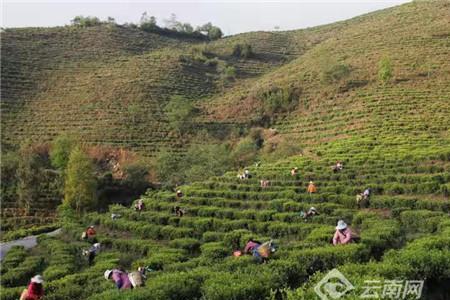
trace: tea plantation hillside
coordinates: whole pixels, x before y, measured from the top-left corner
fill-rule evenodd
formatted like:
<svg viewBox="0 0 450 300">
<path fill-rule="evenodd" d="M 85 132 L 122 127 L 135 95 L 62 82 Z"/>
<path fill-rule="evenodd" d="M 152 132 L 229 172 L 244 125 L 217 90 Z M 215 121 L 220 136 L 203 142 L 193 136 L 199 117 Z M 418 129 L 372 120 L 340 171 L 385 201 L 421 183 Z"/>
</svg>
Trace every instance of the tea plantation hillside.
<svg viewBox="0 0 450 300">
<path fill-rule="evenodd" d="M 262 32 L 238 35 L 216 43 L 176 37 L 168 37 L 118 25 L 102 25 L 88 28 L 72 27 L 52 28 L 8 29 L 2 32 L 2 106 L 3 144 L 15 146 L 22 138 L 30 138 L 36 141 L 49 141 L 62 132 L 79 134 L 86 141 L 95 144 L 105 144 L 133 149 L 151 155 L 162 146 L 167 146 L 176 152 L 178 136 L 170 132 L 164 110 L 165 105 L 171 96 L 180 95 L 188 99 L 198 99 L 219 93 L 231 85 L 239 84 L 240 79 L 259 76 L 303 53 L 315 43 L 328 37 L 315 32 L 300 34 L 301 45 L 288 33 L 268 33 Z M 236 44 L 252 46 L 251 56 L 245 59 L 232 54 Z M 228 67 L 232 72 L 230 80 L 224 78 L 223 70 Z"/>
<path fill-rule="evenodd" d="M 256 32 L 236 35 L 211 42 L 146 33 L 134 28 L 112 25 L 87 28 L 9 29 L 2 33 L 2 145 L 13 148 L 22 140 L 49 141 L 62 132 L 76 133 L 89 143 L 132 149 L 151 158 L 162 148 L 181 158 L 191 138 L 200 130 L 233 132 L 221 137 L 224 143 L 251 136 L 251 130 L 266 126 L 262 149 L 278 149 L 281 139 L 289 141 L 288 147 L 300 146 L 302 154 L 270 158 L 248 166 L 252 178 L 239 180 L 237 169 L 209 179 L 180 186 L 184 196 L 178 198 L 173 190 L 151 189 L 141 196 L 146 208 L 139 213 L 132 206 L 110 205 L 106 212 L 92 212 L 80 215 L 62 206 L 58 212 L 63 234 L 55 237 L 39 236 L 39 245 L 29 250 L 16 246 L 1 260 L 0 299 L 17 299 L 33 274 L 44 275 L 45 299 L 197 299 L 201 300 L 318 299 L 313 287 L 333 268 L 337 268 L 356 287 L 339 299 L 360 299 L 367 281 L 424 280 L 422 299 L 450 300 L 450 55 L 450 3 L 446 1 L 416 1 L 334 24 L 287 32 Z M 165 106 L 173 95 L 180 95 L 196 105 L 193 133 L 183 136 L 170 128 Z M 145 287 L 119 292 L 113 282 L 104 279 L 104 270 L 116 268 L 132 271 L 141 266 L 150 267 Z M 278 248 L 266 263 L 259 263 L 251 255 L 233 256 L 233 250 L 243 249 L 250 237 L 263 242 L 272 239 Z M 82 253 L 91 246 L 80 237 L 88 225 L 94 225 L 102 248 L 90 266 Z M 346 221 L 359 238 L 355 243 L 333 246 L 331 242 L 338 220 Z M 367 188 L 372 189 L 368 207 L 358 207 L 355 196 Z M 2 218 L 18 219 L 16 211 L 2 207 Z M 314 206 L 320 214 L 305 220 L 301 213 Z M 345 165 L 339 173 L 331 171 L 337 160 Z M 310 180 L 317 186 L 317 193 L 306 192 Z M 173 212 L 177 205 L 185 212 L 181 217 Z M 52 202 L 49 219 L 53 220 L 56 203 Z M 298 175 L 292 177 L 290 170 L 298 167 Z M 403 299 L 417 299 L 413 294 Z M 260 180 L 269 181 L 264 188 Z"/>
<path fill-rule="evenodd" d="M 190 140 L 181 138 L 169 128 L 164 108 L 171 96 L 180 95 L 189 100 L 194 100 L 198 108 L 196 129 L 221 130 L 230 126 L 236 128 L 279 123 L 295 136 L 306 140 L 309 134 L 303 134 L 303 121 L 318 127 L 325 109 L 330 109 L 330 103 L 349 114 L 358 117 L 365 107 L 362 95 L 378 97 L 388 94 L 391 87 L 428 94 L 433 91 L 430 97 L 438 96 L 438 92 L 447 97 L 445 89 L 448 78 L 448 2 L 416 2 L 358 17 L 350 20 L 308 29 L 284 32 L 258 32 L 242 34 L 207 43 L 200 40 L 167 36 L 144 32 L 139 29 L 110 24 L 85 28 L 76 27 L 9 29 L 2 32 L 2 145 L 15 145 L 24 138 L 31 138 L 35 141 L 49 141 L 62 132 L 77 133 L 87 142 L 128 148 L 152 157 L 162 146 L 179 153 Z M 394 70 L 391 85 L 380 90 L 377 78 L 378 64 L 383 57 L 390 58 Z M 271 91 L 286 90 L 289 105 L 267 104 Z M 359 127 L 342 116 L 330 116 L 330 127 L 335 128 L 334 119 L 346 128 Z M 252 48 L 249 53 L 235 52 L 237 46 Z M 287 121 L 281 120 L 290 112 Z"/>
<path fill-rule="evenodd" d="M 287 116 L 275 109 L 275 127 L 280 129 L 283 133 L 292 133 L 293 138 L 298 137 L 301 142 L 309 141 L 318 142 L 325 140 L 315 138 L 319 134 L 325 138 L 343 134 L 371 131 L 374 127 L 384 127 L 393 113 L 399 117 L 423 118 L 431 122 L 429 115 L 448 113 L 450 66 L 448 62 L 450 27 L 448 21 L 450 17 L 449 3 L 444 1 L 436 2 L 416 2 L 366 15 L 346 22 L 339 32 L 318 44 L 300 57 L 260 77 L 250 80 L 232 88 L 226 95 L 214 97 L 203 105 L 211 119 L 243 123 L 267 117 L 267 111 L 264 106 L 271 106 L 277 90 L 283 90 L 288 96 L 292 96 L 296 105 Z M 385 81 L 380 76 L 380 64 L 386 60 L 390 66 L 390 76 Z M 411 112 L 416 110 L 420 106 L 418 113 L 411 117 Z M 441 127 L 443 133 L 449 127 Z M 423 119 L 414 123 L 424 123 Z"/>
<path fill-rule="evenodd" d="M 185 195 L 180 199 L 172 192 L 151 192 L 143 197 L 146 209 L 139 213 L 132 208 L 113 205 L 106 214 L 91 213 L 82 218 L 66 218 L 63 226 L 65 234 L 55 238 L 41 238 L 38 247 L 27 251 L 17 248 L 7 254 L 2 263 L 2 299 L 16 299 L 32 274 L 42 273 L 46 280 L 46 299 L 282 299 L 282 295 L 291 299 L 316 299 L 312 288 L 328 270 L 337 267 L 358 288 L 343 299 L 354 299 L 363 292 L 364 280 L 426 280 L 424 291 L 425 299 L 448 299 L 450 292 L 446 283 L 450 274 L 449 202 L 450 160 L 448 154 L 430 151 L 417 152 L 413 160 L 408 152 L 397 154 L 385 149 L 372 150 L 370 143 L 348 150 L 349 146 L 333 141 L 323 150 L 322 157 L 299 156 L 278 162 L 249 168 L 252 178 L 245 180 L 237 179 L 234 172 L 196 184 L 180 187 Z M 125 292 L 118 292 L 113 283 L 105 280 L 102 273 L 107 269 L 117 267 L 132 270 L 140 266 L 148 266 L 154 270 L 148 277 L 146 287 Z M 250 256 L 233 257 L 232 250 L 243 247 L 250 237 L 264 241 L 273 238 L 279 249 L 265 264 L 256 263 Z M 90 223 L 96 226 L 98 240 L 104 247 L 90 267 L 80 253 L 90 245 L 80 240 L 80 234 Z M 341 246 L 330 245 L 336 221 L 345 220 L 360 237 L 360 242 Z M 357 209 L 354 194 L 369 186 L 373 192 L 368 209 Z M 305 221 L 298 212 L 315 206 L 320 214 Z M 345 169 L 338 173 L 333 173 L 330 167 L 337 158 L 342 160 Z M 318 190 L 312 196 L 305 191 L 310 180 L 314 180 Z M 172 213 L 173 206 L 179 206 L 186 211 L 181 218 Z M 298 177 L 290 176 L 291 167 L 299 167 Z M 260 187 L 259 179 L 270 180 L 269 187 Z M 117 219 L 111 219 L 111 213 L 122 215 Z"/>
</svg>

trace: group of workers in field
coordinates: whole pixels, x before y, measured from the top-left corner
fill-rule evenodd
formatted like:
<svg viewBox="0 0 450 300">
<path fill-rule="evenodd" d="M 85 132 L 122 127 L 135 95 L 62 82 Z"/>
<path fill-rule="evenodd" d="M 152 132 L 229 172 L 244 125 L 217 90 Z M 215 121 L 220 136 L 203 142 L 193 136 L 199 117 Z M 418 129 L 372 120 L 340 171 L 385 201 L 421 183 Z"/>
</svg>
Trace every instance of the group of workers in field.
<svg viewBox="0 0 450 300">
<path fill-rule="evenodd" d="M 104 272 L 105 279 L 113 281 L 118 289 L 130 289 L 144 286 L 147 272 L 152 270 L 147 267 L 139 267 L 137 271 L 130 272 L 120 269 L 111 269 Z M 272 239 L 263 243 L 253 239 L 249 239 L 246 244 L 243 250 L 233 250 L 233 256 L 238 257 L 245 255 L 252 255 L 258 263 L 265 263 L 277 249 Z M 82 251 L 83 256 L 87 257 L 88 265 L 92 265 L 95 258 L 101 249 L 101 244 L 97 242 L 95 229 L 92 224 L 83 231 L 81 238 L 85 241 L 90 242 L 91 246 L 87 249 Z M 331 240 L 332 245 L 341 245 L 350 243 L 358 239 L 347 224 L 343 220 L 339 220 L 335 228 L 335 232 Z M 43 298 L 44 293 L 43 284 L 44 280 L 41 275 L 36 275 L 31 280 L 27 288 L 22 293 L 20 300 L 39 300 Z M 357 207 L 366 209 L 369 205 L 369 200 L 371 193 L 370 188 L 366 188 L 362 193 L 358 193 L 356 197 Z M 311 207 L 306 211 L 301 211 L 300 214 L 304 221 L 312 220 L 315 216 L 321 215 L 315 207 Z M 134 205 L 134 210 L 140 213 L 145 209 L 145 204 L 141 198 Z M 306 190 L 310 195 L 317 192 L 317 188 L 313 181 L 310 181 Z M 182 217 L 186 211 L 177 205 L 172 210 L 172 214 Z M 243 173 L 238 175 L 238 178 L 243 180 L 252 178 L 250 171 L 246 169 Z M 336 173 L 343 170 L 343 165 L 339 160 L 332 168 L 332 172 Z M 270 186 L 270 180 L 261 180 L 260 185 L 263 189 Z M 299 174 L 297 167 L 291 169 L 290 175 L 297 178 Z M 180 201 L 183 196 L 182 191 L 178 189 L 176 192 L 176 199 Z M 110 215 L 113 220 L 121 217 L 118 213 Z"/>
</svg>

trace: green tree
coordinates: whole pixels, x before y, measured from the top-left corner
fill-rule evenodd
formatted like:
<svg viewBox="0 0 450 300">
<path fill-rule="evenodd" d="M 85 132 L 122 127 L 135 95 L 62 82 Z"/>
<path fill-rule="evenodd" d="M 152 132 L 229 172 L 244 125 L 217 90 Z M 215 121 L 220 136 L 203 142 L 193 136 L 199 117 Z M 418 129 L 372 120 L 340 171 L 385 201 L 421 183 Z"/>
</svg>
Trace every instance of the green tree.
<svg viewBox="0 0 450 300">
<path fill-rule="evenodd" d="M 182 165 L 180 158 L 174 155 L 166 149 L 162 149 L 157 156 L 156 159 L 155 171 L 158 178 L 161 183 L 166 186 L 173 186 L 184 182 L 184 175 Z"/>
<path fill-rule="evenodd" d="M 1 184 L 1 195 L 2 201 L 15 201 L 17 194 L 17 187 L 18 183 L 17 172 L 20 160 L 20 158 L 16 152 L 11 151 L 9 152 L 1 154 L 0 164 Z"/>
<path fill-rule="evenodd" d="M 380 60 L 379 64 L 378 75 L 379 80 L 384 84 L 388 83 L 393 76 L 393 69 L 391 61 L 388 57 L 384 57 L 384 58 Z"/>
<path fill-rule="evenodd" d="M 64 171 L 67 167 L 68 162 L 70 154 L 73 149 L 77 144 L 76 139 L 66 134 L 62 134 L 55 139 L 52 143 L 50 153 L 50 158 L 52 166 L 60 170 Z"/>
<path fill-rule="evenodd" d="M 150 32 L 160 29 L 157 25 L 157 22 L 155 17 L 154 16 L 150 16 L 146 13 L 148 12 L 144 12 L 141 17 L 140 21 L 139 26 L 142 30 Z"/>
<path fill-rule="evenodd" d="M 64 203 L 74 209 L 79 215 L 83 209 L 83 211 L 96 207 L 97 201 L 97 197 L 96 192 L 97 188 L 97 184 L 95 176 L 95 171 L 93 163 L 89 157 L 84 153 L 80 147 L 75 147 L 70 154 L 67 169 L 67 174 L 65 182 L 65 194 Z"/>
<path fill-rule="evenodd" d="M 215 40 L 220 39 L 223 35 L 223 33 L 219 27 L 213 26 L 208 32 L 208 38 L 211 40 Z"/>
<path fill-rule="evenodd" d="M 211 22 L 209 22 L 199 27 L 195 30 L 203 33 L 207 35 L 210 40 L 215 40 L 220 39 L 223 35 L 223 34 L 220 28 L 215 26 L 213 26 Z"/>
<path fill-rule="evenodd" d="M 247 138 L 242 139 L 235 147 L 232 152 L 232 158 L 235 165 L 235 166 L 239 167 L 243 167 L 252 163 L 256 160 L 258 152 L 258 147 L 254 140 L 250 137 L 245 137 Z"/>
<path fill-rule="evenodd" d="M 186 133 L 190 128 L 191 122 L 194 112 L 194 108 L 190 101 L 178 95 L 174 95 L 176 96 L 172 96 L 168 104 L 166 105 L 165 110 L 171 127 L 179 133 L 182 134 Z"/>
<path fill-rule="evenodd" d="M 224 172 L 231 167 L 231 160 L 227 146 L 222 144 L 208 144 L 204 145 L 196 144 L 189 147 L 184 158 L 183 164 L 185 167 L 186 180 L 191 181 L 201 181 L 213 176 L 223 175 Z"/>
<path fill-rule="evenodd" d="M 17 167 L 17 180 L 18 178 L 17 193 L 20 207 L 24 208 L 29 213 L 33 200 L 39 199 L 40 189 L 40 183 L 44 177 L 43 175 L 43 171 L 45 164 L 42 158 L 34 149 L 30 141 L 25 141 L 21 146 L 18 153 L 19 155 L 19 159 Z"/>
<path fill-rule="evenodd" d="M 81 16 L 77 16 L 73 19 L 71 20 L 71 24 L 75 26 L 85 27 L 89 27 L 101 25 L 102 22 L 101 22 L 99 18 L 95 17 L 87 16 L 88 17 Z"/>
<path fill-rule="evenodd" d="M 124 169 L 125 176 L 123 180 L 123 184 L 129 187 L 134 191 L 139 191 L 144 192 L 149 185 L 148 177 L 149 173 L 149 169 L 146 165 L 139 162 L 135 162 L 125 166 Z"/>
</svg>

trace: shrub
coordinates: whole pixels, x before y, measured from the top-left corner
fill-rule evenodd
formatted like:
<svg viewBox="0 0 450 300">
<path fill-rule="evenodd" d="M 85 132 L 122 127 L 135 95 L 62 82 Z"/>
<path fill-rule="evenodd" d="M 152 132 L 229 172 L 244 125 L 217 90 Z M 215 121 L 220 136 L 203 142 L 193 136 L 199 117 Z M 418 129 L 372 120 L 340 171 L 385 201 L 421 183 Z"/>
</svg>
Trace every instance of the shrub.
<svg viewBox="0 0 450 300">
<path fill-rule="evenodd" d="M 436 231 L 438 225 L 442 219 L 443 213 L 424 210 L 419 210 L 413 211 L 409 210 L 401 213 L 400 216 L 400 220 L 407 231 L 411 232 L 432 233 Z"/>
<path fill-rule="evenodd" d="M 247 230 L 236 230 L 225 234 L 223 238 L 223 243 L 230 251 L 232 250 L 241 248 L 241 246 L 245 244 L 248 241 L 243 241 L 242 238 L 245 235 L 251 235 L 251 232 Z"/>
<path fill-rule="evenodd" d="M 233 48 L 233 52 L 232 55 L 236 57 L 243 58 L 249 58 L 254 55 L 251 45 L 244 43 L 245 44 L 241 44 L 237 43 L 239 44 L 235 44 Z"/>
<path fill-rule="evenodd" d="M 191 120 L 193 116 L 194 112 L 194 108 L 189 100 L 179 95 L 173 95 L 170 99 L 168 103 L 165 108 L 166 114 L 168 118 L 170 126 L 176 131 L 181 134 L 183 134 L 189 131 L 191 126 Z"/>
<path fill-rule="evenodd" d="M 321 247 L 314 248 L 295 251 L 296 250 L 290 252 L 289 257 L 293 260 L 302 262 L 309 274 L 311 274 L 319 270 L 331 269 L 339 265 L 347 263 L 359 261 L 360 262 L 368 259 L 368 252 L 366 247 L 361 244 L 349 244 L 349 245 Z"/>
<path fill-rule="evenodd" d="M 27 287 L 25 286 L 21 287 L 16 287 L 10 288 L 2 287 L 1 290 L 1 299 L 4 300 L 16 300 L 20 298 L 22 291 Z"/>
<path fill-rule="evenodd" d="M 282 88 L 275 86 L 269 89 L 262 92 L 258 92 L 257 98 L 261 100 L 264 108 L 265 113 L 270 116 L 276 113 L 285 112 L 289 111 L 293 109 L 297 106 L 300 91 L 293 87 L 286 87 Z"/>
<path fill-rule="evenodd" d="M 212 242 L 217 242 L 222 240 L 225 233 L 212 231 L 208 231 L 203 233 L 202 238 L 203 242 L 207 242 L 205 243 Z"/>
<path fill-rule="evenodd" d="M 44 265 L 44 257 L 28 256 L 16 267 L 10 269 L 5 273 L 1 276 L 0 281 L 2 285 L 7 287 L 18 286 L 26 285 L 32 277 L 42 269 Z"/>
<path fill-rule="evenodd" d="M 2 274 L 6 272 L 9 269 L 16 267 L 23 261 L 27 254 L 23 246 L 13 246 L 8 252 L 2 260 L 1 271 Z"/>
<path fill-rule="evenodd" d="M 231 81 L 235 79 L 236 75 L 236 68 L 232 66 L 227 66 L 221 71 L 221 75 L 223 79 L 227 81 Z"/>
<path fill-rule="evenodd" d="M 183 238 L 181 239 L 176 239 L 172 240 L 169 244 L 169 246 L 175 248 L 179 248 L 187 251 L 190 253 L 195 253 L 198 249 L 199 251 L 200 243 L 198 240 L 190 238 Z"/>
<path fill-rule="evenodd" d="M 393 70 L 391 60 L 387 57 L 385 57 L 380 60 L 378 68 L 378 77 L 380 81 L 384 84 L 388 83 L 392 77 L 393 75 Z"/>
<path fill-rule="evenodd" d="M 214 242 L 210 243 L 206 243 L 204 244 L 199 248 L 201 249 L 202 257 L 204 257 L 207 259 L 212 260 L 216 260 L 221 259 L 227 256 L 231 255 L 231 254 L 228 248 L 223 245 L 223 243 L 219 242 Z"/>
<path fill-rule="evenodd" d="M 186 255 L 184 250 L 180 249 L 160 249 L 162 250 L 155 249 L 155 251 L 149 254 L 148 258 L 143 258 L 133 262 L 133 266 L 136 270 L 140 266 L 148 266 L 152 269 L 157 270 L 162 270 L 168 265 L 174 263 L 181 262 L 186 260 Z"/>
<path fill-rule="evenodd" d="M 349 65 L 345 64 L 336 64 L 328 67 L 327 69 L 323 71 L 322 76 L 322 81 L 329 84 L 338 82 L 342 79 L 346 77 L 348 77 L 351 72 L 351 69 Z"/>
<path fill-rule="evenodd" d="M 261 273 L 249 275 L 237 273 L 233 274 L 227 273 L 218 273 L 205 280 L 204 284 L 202 287 L 202 291 L 205 298 L 210 300 L 221 299 L 250 300 L 263 299 L 267 296 L 270 290 L 268 283 L 270 283 L 271 279 L 267 272 L 259 272 Z"/>
<path fill-rule="evenodd" d="M 73 19 L 71 20 L 71 24 L 75 26 L 84 27 L 89 27 L 101 25 L 101 22 L 99 18 L 90 16 L 85 17 L 83 16 L 77 16 Z"/>
</svg>

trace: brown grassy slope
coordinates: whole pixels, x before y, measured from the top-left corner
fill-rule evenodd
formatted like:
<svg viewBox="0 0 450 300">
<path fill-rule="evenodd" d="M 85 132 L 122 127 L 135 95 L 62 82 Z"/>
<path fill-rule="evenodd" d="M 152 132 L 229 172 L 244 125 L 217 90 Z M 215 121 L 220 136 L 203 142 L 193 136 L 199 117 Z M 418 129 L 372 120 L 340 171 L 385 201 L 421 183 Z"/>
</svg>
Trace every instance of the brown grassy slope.
<svg viewBox="0 0 450 300">
<path fill-rule="evenodd" d="M 275 87 L 295 86 L 302 90 L 297 109 L 288 116 L 279 116 L 278 122 L 274 126 L 306 146 L 350 136 L 370 134 L 383 131 L 392 134 L 415 136 L 419 133 L 431 134 L 435 138 L 448 138 L 448 122 L 450 107 L 450 64 L 448 59 L 450 55 L 450 4 L 446 2 L 422 2 L 403 5 L 357 18 L 355 26 L 347 26 L 337 35 L 325 40 L 295 60 L 257 79 L 250 79 L 233 88 L 223 96 L 214 98 L 209 102 L 203 104 L 209 118 L 226 122 L 246 123 L 261 116 L 261 101 L 255 96 L 258 92 Z M 352 69 L 349 77 L 330 83 L 323 82 L 321 76 L 329 65 L 346 64 Z M 394 78 L 385 86 L 381 85 L 377 77 L 379 61 L 384 57 L 390 57 L 394 70 Z"/>
</svg>

